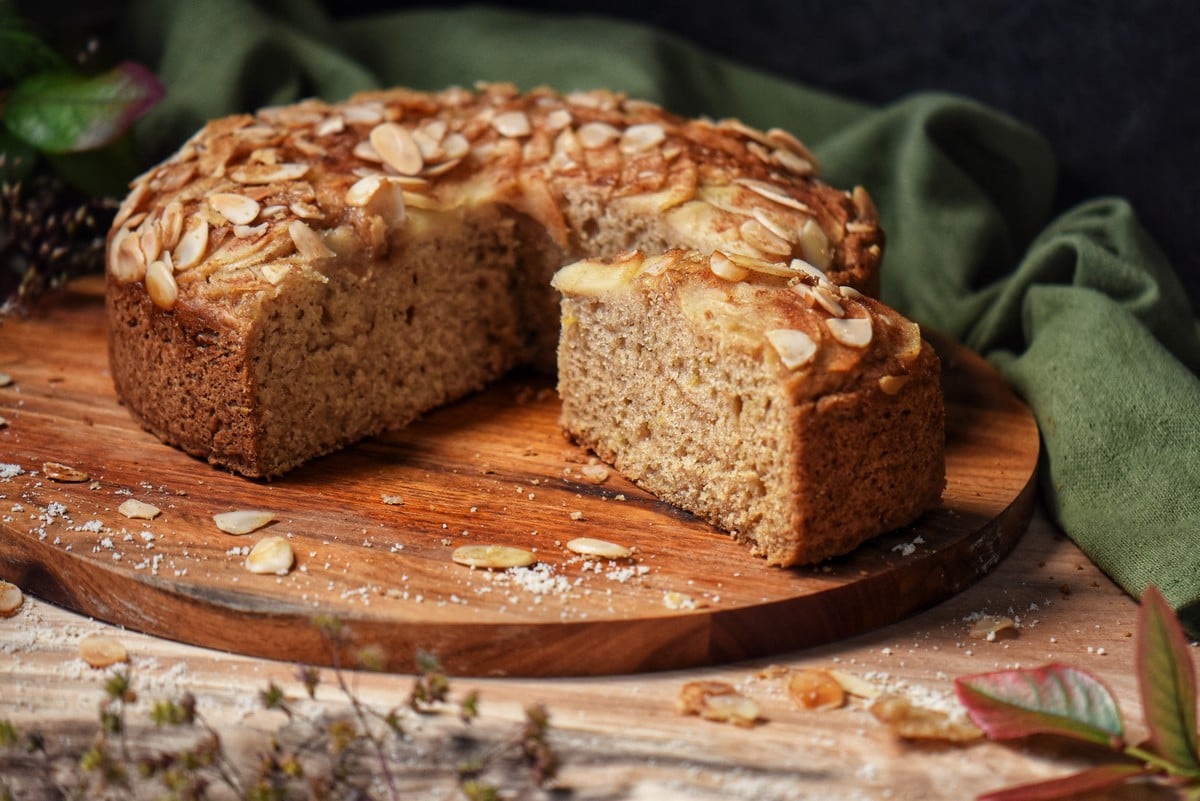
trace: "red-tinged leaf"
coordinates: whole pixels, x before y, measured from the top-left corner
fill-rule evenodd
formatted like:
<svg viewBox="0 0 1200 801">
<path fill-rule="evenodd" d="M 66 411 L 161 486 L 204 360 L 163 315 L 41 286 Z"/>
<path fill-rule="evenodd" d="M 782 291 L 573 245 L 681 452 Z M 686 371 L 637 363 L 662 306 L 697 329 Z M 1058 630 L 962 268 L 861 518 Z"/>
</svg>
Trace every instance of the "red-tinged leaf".
<svg viewBox="0 0 1200 801">
<path fill-rule="evenodd" d="M 1145 717 L 1151 744 L 1156 753 L 1186 773 L 1200 772 L 1200 750 L 1197 745 L 1196 678 L 1187 641 L 1174 613 L 1157 588 L 1152 586 L 1145 591 L 1139 614 L 1137 653 L 1137 668 Z"/>
<path fill-rule="evenodd" d="M 1058 799 L 1073 798 L 1080 794 L 1110 786 L 1138 776 L 1147 775 L 1150 771 L 1139 765 L 1130 763 L 1114 763 L 1095 767 L 1062 778 L 1012 787 L 978 796 L 977 801 L 1054 801 Z"/>
<path fill-rule="evenodd" d="M 4 120 L 13 134 L 43 151 L 54 153 L 77 152 L 96 149 L 112 142 L 164 95 L 165 89 L 155 76 L 144 67 L 132 62 L 126 62 L 103 74 L 91 78 L 64 72 L 43 73 L 27 79 L 16 86 L 8 97 Z"/>
<path fill-rule="evenodd" d="M 1123 737 L 1123 723 L 1117 702 L 1106 686 L 1091 674 L 1071 666 L 1052 664 L 1040 668 L 1002 671 L 963 677 L 956 680 L 957 693 L 972 720 L 992 739 L 1004 739 L 1040 734 L 1055 734 L 1108 746 L 1120 743 Z"/>
</svg>

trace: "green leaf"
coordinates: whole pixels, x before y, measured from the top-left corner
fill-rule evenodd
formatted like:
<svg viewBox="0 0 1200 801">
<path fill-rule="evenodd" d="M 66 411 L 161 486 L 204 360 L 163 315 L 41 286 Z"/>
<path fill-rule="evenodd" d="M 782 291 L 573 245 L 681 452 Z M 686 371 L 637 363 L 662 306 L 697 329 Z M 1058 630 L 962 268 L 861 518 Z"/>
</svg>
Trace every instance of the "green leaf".
<svg viewBox="0 0 1200 801">
<path fill-rule="evenodd" d="M 972 720 L 992 739 L 1003 739 L 1040 734 L 1056 734 L 1108 746 L 1118 745 L 1123 739 L 1123 722 L 1117 702 L 1105 685 L 1092 675 L 1071 666 L 1052 664 L 1040 668 L 1002 671 L 958 678 L 955 683 L 958 695 Z"/>
<path fill-rule="evenodd" d="M 9 97 L 5 120 L 13 134 L 42 150 L 55 153 L 93 150 L 112 142 L 164 95 L 165 89 L 155 76 L 145 68 L 133 62 L 125 62 L 109 72 L 90 78 L 64 72 L 46 73 L 29 78 L 17 85 Z"/>
<path fill-rule="evenodd" d="M 1091 768 L 1063 778 L 1017 786 L 978 796 L 977 801 L 1052 801 L 1065 798 L 1074 798 L 1083 793 L 1110 786 L 1138 776 L 1146 775 L 1149 771 L 1143 767 L 1133 763 L 1112 763 Z"/>
<path fill-rule="evenodd" d="M 1145 591 L 1139 614 L 1137 653 L 1137 667 L 1145 719 L 1150 735 L 1150 742 L 1154 751 L 1186 773 L 1200 774 L 1200 761 L 1197 742 L 1196 677 L 1187 642 L 1175 615 L 1157 588 L 1152 586 Z"/>
</svg>

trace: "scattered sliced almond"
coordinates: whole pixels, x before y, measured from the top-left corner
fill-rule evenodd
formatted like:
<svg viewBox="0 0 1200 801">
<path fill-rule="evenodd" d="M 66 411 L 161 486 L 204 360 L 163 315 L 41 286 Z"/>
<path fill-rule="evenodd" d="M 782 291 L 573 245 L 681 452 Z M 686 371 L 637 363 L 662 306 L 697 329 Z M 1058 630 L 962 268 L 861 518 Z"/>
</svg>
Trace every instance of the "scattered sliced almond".
<svg viewBox="0 0 1200 801">
<path fill-rule="evenodd" d="M 567 549 L 577 554 L 607 559 L 622 559 L 631 557 L 633 553 L 631 549 L 625 546 L 599 539 L 586 537 L 572 539 L 566 545 Z"/>
<path fill-rule="evenodd" d="M 604 146 L 620 136 L 620 132 L 613 126 L 607 123 L 599 122 L 589 122 L 580 127 L 577 133 L 577 137 L 580 144 L 584 149 L 596 149 Z"/>
<path fill-rule="evenodd" d="M 213 519 L 219 529 L 226 533 L 234 535 L 242 535 L 250 533 L 272 522 L 275 518 L 272 512 L 258 510 L 237 510 L 213 515 Z"/>
<path fill-rule="evenodd" d="M 154 304 L 162 309 L 169 310 L 173 308 L 178 298 L 178 285 L 174 278 L 172 269 L 164 260 L 156 260 L 148 264 L 145 275 L 145 285 L 147 293 Z"/>
<path fill-rule="evenodd" d="M 761 712 L 759 705 L 752 700 L 738 693 L 734 687 L 726 682 L 709 680 L 688 682 L 682 686 L 676 704 L 678 712 L 685 715 L 697 715 L 707 720 L 732 723 L 736 725 L 748 727 L 753 726 L 759 719 Z"/>
<path fill-rule="evenodd" d="M 873 699 L 879 696 L 881 692 L 878 687 L 866 680 L 854 675 L 835 669 L 826 671 L 843 689 L 847 694 L 864 699 Z"/>
<path fill-rule="evenodd" d="M 13 380 L 10 375 L 4 373 L 0 373 L 0 387 L 6 387 L 12 384 Z"/>
<path fill-rule="evenodd" d="M 24 597 L 20 588 L 6 581 L 0 580 L 0 617 L 10 617 L 16 614 L 19 610 L 23 603 Z"/>
<path fill-rule="evenodd" d="M 0 429 L 7 427 L 9 423 L 7 419 L 2 417 L 0 417 Z"/>
<path fill-rule="evenodd" d="M 134 499 L 127 499 L 118 507 L 118 511 L 127 518 L 134 519 L 152 520 L 162 512 L 159 508 L 151 504 Z"/>
<path fill-rule="evenodd" d="M 636 124 L 629 127 L 621 134 L 619 147 L 624 153 L 631 154 L 643 151 L 657 146 L 665 140 L 665 131 L 661 125 L 652 123 Z"/>
<path fill-rule="evenodd" d="M 953 742 L 966 742 L 982 738 L 983 732 L 965 717 L 952 716 L 946 712 L 916 705 L 908 697 L 888 692 L 876 698 L 868 708 L 872 715 L 891 729 L 894 734 L 905 739 L 919 739 L 942 740 Z"/>
<path fill-rule="evenodd" d="M 306 260 L 311 261 L 333 257 L 335 253 L 329 247 L 319 233 L 318 233 L 302 220 L 292 220 L 287 227 L 291 239 L 301 257 Z"/>
<path fill-rule="evenodd" d="M 175 248 L 173 255 L 175 268 L 181 270 L 189 268 L 197 264 L 205 254 L 208 246 L 209 224 L 203 217 L 193 216 L 189 221 Z"/>
<path fill-rule="evenodd" d="M 55 462 L 47 462 L 42 465 L 42 471 L 45 476 L 50 479 L 58 482 L 69 483 L 78 483 L 86 481 L 90 478 L 89 474 L 72 466 Z"/>
<path fill-rule="evenodd" d="M 969 636 L 975 639 L 983 639 L 991 642 L 1003 636 L 1016 636 L 1017 630 L 1013 619 L 1003 616 L 985 616 L 973 621 L 969 631 Z"/>
<path fill-rule="evenodd" d="M 129 661 L 128 652 L 122 643 L 115 638 L 103 635 L 92 635 L 81 640 L 79 644 L 79 656 L 93 668 L 102 668 Z"/>
<path fill-rule="evenodd" d="M 245 566 L 251 573 L 264 574 L 286 575 L 291 569 L 295 561 L 293 549 L 290 544 L 285 538 L 278 536 L 267 536 L 260 540 L 254 545 L 246 559 Z"/>
<path fill-rule="evenodd" d="M 500 569 L 529 566 L 537 561 L 536 555 L 529 551 L 514 547 L 494 544 L 462 546 L 454 550 L 451 557 L 454 562 L 473 568 Z"/>
<path fill-rule="evenodd" d="M 592 483 L 597 484 L 602 484 L 609 478 L 610 472 L 607 466 L 602 464 L 588 464 L 581 468 L 580 472 L 582 476 Z"/>
<path fill-rule="evenodd" d="M 827 671 L 812 669 L 801 669 L 793 672 L 788 678 L 787 689 L 789 696 L 799 708 L 811 710 L 823 710 L 841 708 L 845 702 L 845 690 L 837 680 Z"/>
<path fill-rule="evenodd" d="M 381 500 L 384 504 L 391 505 L 404 505 L 404 500 L 402 496 L 393 494 L 381 494 Z"/>
</svg>

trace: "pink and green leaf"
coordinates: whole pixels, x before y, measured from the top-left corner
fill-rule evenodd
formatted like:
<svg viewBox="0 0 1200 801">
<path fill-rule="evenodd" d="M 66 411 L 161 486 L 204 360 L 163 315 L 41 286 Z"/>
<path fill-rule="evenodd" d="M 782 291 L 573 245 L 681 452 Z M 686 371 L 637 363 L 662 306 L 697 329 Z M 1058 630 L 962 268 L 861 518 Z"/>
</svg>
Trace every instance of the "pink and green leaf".
<svg viewBox="0 0 1200 801">
<path fill-rule="evenodd" d="M 976 801 L 1056 801 L 1057 799 L 1074 798 L 1080 794 L 1108 787 L 1148 773 L 1147 769 L 1135 763 L 1114 763 L 1097 766 L 1062 778 L 1016 786 L 981 795 Z"/>
<path fill-rule="evenodd" d="M 1122 716 L 1114 696 L 1100 680 L 1080 669 L 1060 664 L 1052 664 L 1040 668 L 1002 671 L 964 677 L 956 680 L 957 693 L 972 720 L 992 739 L 1005 739 L 1041 734 L 1054 734 L 1108 746 L 1120 745 L 1124 735 Z"/>
<path fill-rule="evenodd" d="M 14 135 L 42 150 L 53 153 L 79 152 L 103 147 L 117 138 L 139 117 L 161 99 L 166 91 L 162 84 L 147 68 L 132 62 L 126 62 L 103 74 L 87 77 L 65 72 L 53 72 L 36 75 L 19 83 L 8 97 L 4 121 Z"/>
<path fill-rule="evenodd" d="M 1187 774 L 1200 775 L 1200 749 L 1197 744 L 1196 677 L 1187 642 L 1177 618 L 1157 588 L 1150 586 L 1144 594 L 1139 615 L 1137 663 L 1144 713 L 1152 747 L 1157 754 Z"/>
</svg>

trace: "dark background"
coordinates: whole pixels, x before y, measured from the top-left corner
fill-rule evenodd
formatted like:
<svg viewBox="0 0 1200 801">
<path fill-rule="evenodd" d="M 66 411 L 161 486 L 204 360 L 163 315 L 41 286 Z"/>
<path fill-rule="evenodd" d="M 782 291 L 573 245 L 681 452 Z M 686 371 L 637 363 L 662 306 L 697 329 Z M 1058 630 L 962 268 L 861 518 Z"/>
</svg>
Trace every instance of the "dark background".
<svg viewBox="0 0 1200 801">
<path fill-rule="evenodd" d="M 1059 211 L 1098 194 L 1126 196 L 1177 269 L 1195 308 L 1200 308 L 1200 263 L 1194 243 L 1200 221 L 1200 1 L 1183 0 L 757 0 L 719 4 L 697 0 L 586 0 L 572 3 L 520 0 L 499 5 L 569 14 L 598 14 L 646 22 L 673 32 L 717 54 L 778 75 L 878 105 L 919 90 L 945 90 L 965 95 L 1008 113 L 1039 131 L 1052 145 L 1060 164 Z M 325 0 L 331 14 L 341 16 L 435 4 Z"/>
</svg>

